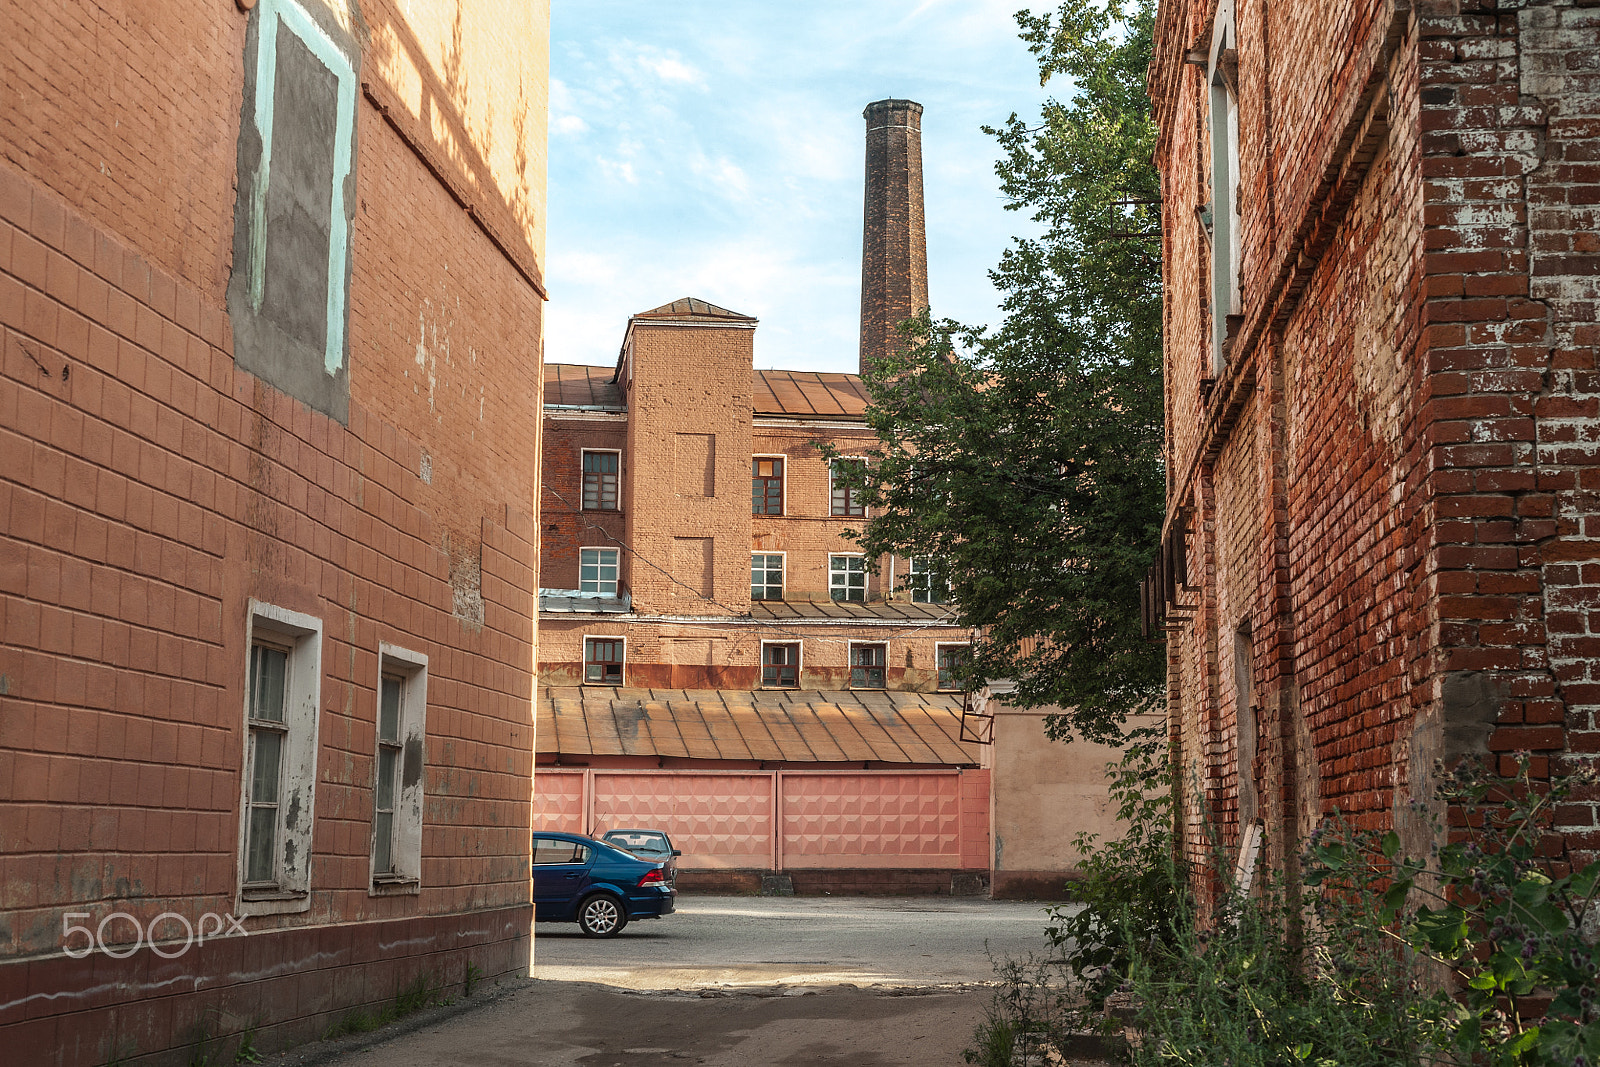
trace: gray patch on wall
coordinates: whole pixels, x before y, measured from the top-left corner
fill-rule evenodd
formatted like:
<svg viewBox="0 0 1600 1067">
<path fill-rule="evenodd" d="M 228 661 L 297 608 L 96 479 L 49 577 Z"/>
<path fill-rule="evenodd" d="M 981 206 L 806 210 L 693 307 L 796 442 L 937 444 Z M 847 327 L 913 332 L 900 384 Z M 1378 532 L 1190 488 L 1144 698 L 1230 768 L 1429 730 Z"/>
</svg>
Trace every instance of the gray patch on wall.
<svg viewBox="0 0 1600 1067">
<path fill-rule="evenodd" d="M 337 371 L 326 370 L 330 284 L 348 292 L 351 255 L 346 254 L 343 278 L 329 278 L 329 241 L 347 238 L 355 204 L 353 168 L 345 183 L 344 226 L 334 226 L 332 197 L 339 88 L 336 76 L 292 31 L 274 19 L 276 58 L 272 107 L 271 146 L 261 232 L 257 232 L 254 211 L 263 145 L 256 123 L 257 67 L 263 9 L 259 4 L 249 18 L 244 61 L 244 87 L 238 147 L 233 266 L 226 295 L 237 365 L 339 422 L 348 422 L 348 331 Z M 319 15 L 314 5 L 303 5 L 345 56 L 359 77 L 360 50 L 334 20 Z M 258 307 L 251 295 L 253 250 L 261 241 L 263 273 Z M 348 321 L 348 300 L 340 300 L 341 314 Z"/>
<path fill-rule="evenodd" d="M 1414 807 L 1402 804 L 1402 790 L 1396 790 L 1394 820 L 1405 850 L 1414 855 L 1425 855 L 1432 844 L 1433 828 L 1428 813 L 1437 813 L 1434 792 L 1436 764 L 1448 765 L 1464 757 L 1488 754 L 1488 741 L 1498 719 L 1503 696 L 1490 677 L 1478 671 L 1451 672 L 1443 676 L 1439 699 L 1419 716 L 1405 743 L 1410 748 L 1406 758 L 1409 800 L 1419 803 Z"/>
<path fill-rule="evenodd" d="M 10 687 L 10 680 L 8 675 L 0 674 L 0 695 L 8 695 Z"/>
</svg>

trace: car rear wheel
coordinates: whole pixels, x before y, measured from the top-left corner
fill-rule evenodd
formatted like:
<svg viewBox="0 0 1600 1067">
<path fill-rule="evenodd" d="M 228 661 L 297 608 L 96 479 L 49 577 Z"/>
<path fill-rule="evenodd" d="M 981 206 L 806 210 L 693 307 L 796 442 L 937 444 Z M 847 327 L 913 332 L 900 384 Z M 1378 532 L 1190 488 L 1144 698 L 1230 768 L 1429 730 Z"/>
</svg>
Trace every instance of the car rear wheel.
<svg viewBox="0 0 1600 1067">
<path fill-rule="evenodd" d="M 597 894 L 584 901 L 579 910 L 578 922 L 581 930 L 586 936 L 598 938 L 609 938 L 619 933 L 628 923 L 626 912 L 619 900 L 608 894 Z"/>
</svg>

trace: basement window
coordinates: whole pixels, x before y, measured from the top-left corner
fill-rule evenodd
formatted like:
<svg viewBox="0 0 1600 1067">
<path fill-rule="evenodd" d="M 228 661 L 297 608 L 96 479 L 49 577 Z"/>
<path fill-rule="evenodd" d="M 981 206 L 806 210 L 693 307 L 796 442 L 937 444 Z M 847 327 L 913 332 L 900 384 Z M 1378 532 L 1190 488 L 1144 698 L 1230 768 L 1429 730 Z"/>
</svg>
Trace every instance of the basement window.
<svg viewBox="0 0 1600 1067">
<path fill-rule="evenodd" d="M 938 688 L 942 691 L 961 691 L 966 683 L 959 677 L 959 672 L 969 653 L 969 645 L 941 645 L 936 646 L 938 681 Z"/>
</svg>

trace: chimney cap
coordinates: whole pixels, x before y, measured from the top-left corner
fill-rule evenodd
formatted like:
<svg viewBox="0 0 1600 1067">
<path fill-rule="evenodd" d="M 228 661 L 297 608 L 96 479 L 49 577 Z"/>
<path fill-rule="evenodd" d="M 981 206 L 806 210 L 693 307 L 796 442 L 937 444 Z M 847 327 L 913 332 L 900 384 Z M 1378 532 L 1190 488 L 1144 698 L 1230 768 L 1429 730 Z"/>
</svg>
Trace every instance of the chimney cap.
<svg viewBox="0 0 1600 1067">
<path fill-rule="evenodd" d="M 921 104 L 911 100 L 891 98 L 877 101 L 868 104 L 863 111 L 863 118 L 871 119 L 875 113 L 889 112 L 898 110 L 908 112 L 914 115 L 920 115 L 924 110 Z"/>
</svg>

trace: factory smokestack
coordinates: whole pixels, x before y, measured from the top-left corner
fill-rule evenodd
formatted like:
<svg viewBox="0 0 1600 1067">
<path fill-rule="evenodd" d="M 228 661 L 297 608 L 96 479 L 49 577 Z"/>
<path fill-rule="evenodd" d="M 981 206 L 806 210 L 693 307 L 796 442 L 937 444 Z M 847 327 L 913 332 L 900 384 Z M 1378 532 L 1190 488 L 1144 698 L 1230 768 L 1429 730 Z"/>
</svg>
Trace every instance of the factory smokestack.
<svg viewBox="0 0 1600 1067">
<path fill-rule="evenodd" d="M 864 374 L 870 362 L 888 355 L 899 347 L 898 325 L 928 308 L 927 268 L 920 124 L 923 107 L 914 101 L 893 99 L 870 103 L 863 112 L 866 123 L 866 172 L 864 206 L 859 367 Z"/>
</svg>

